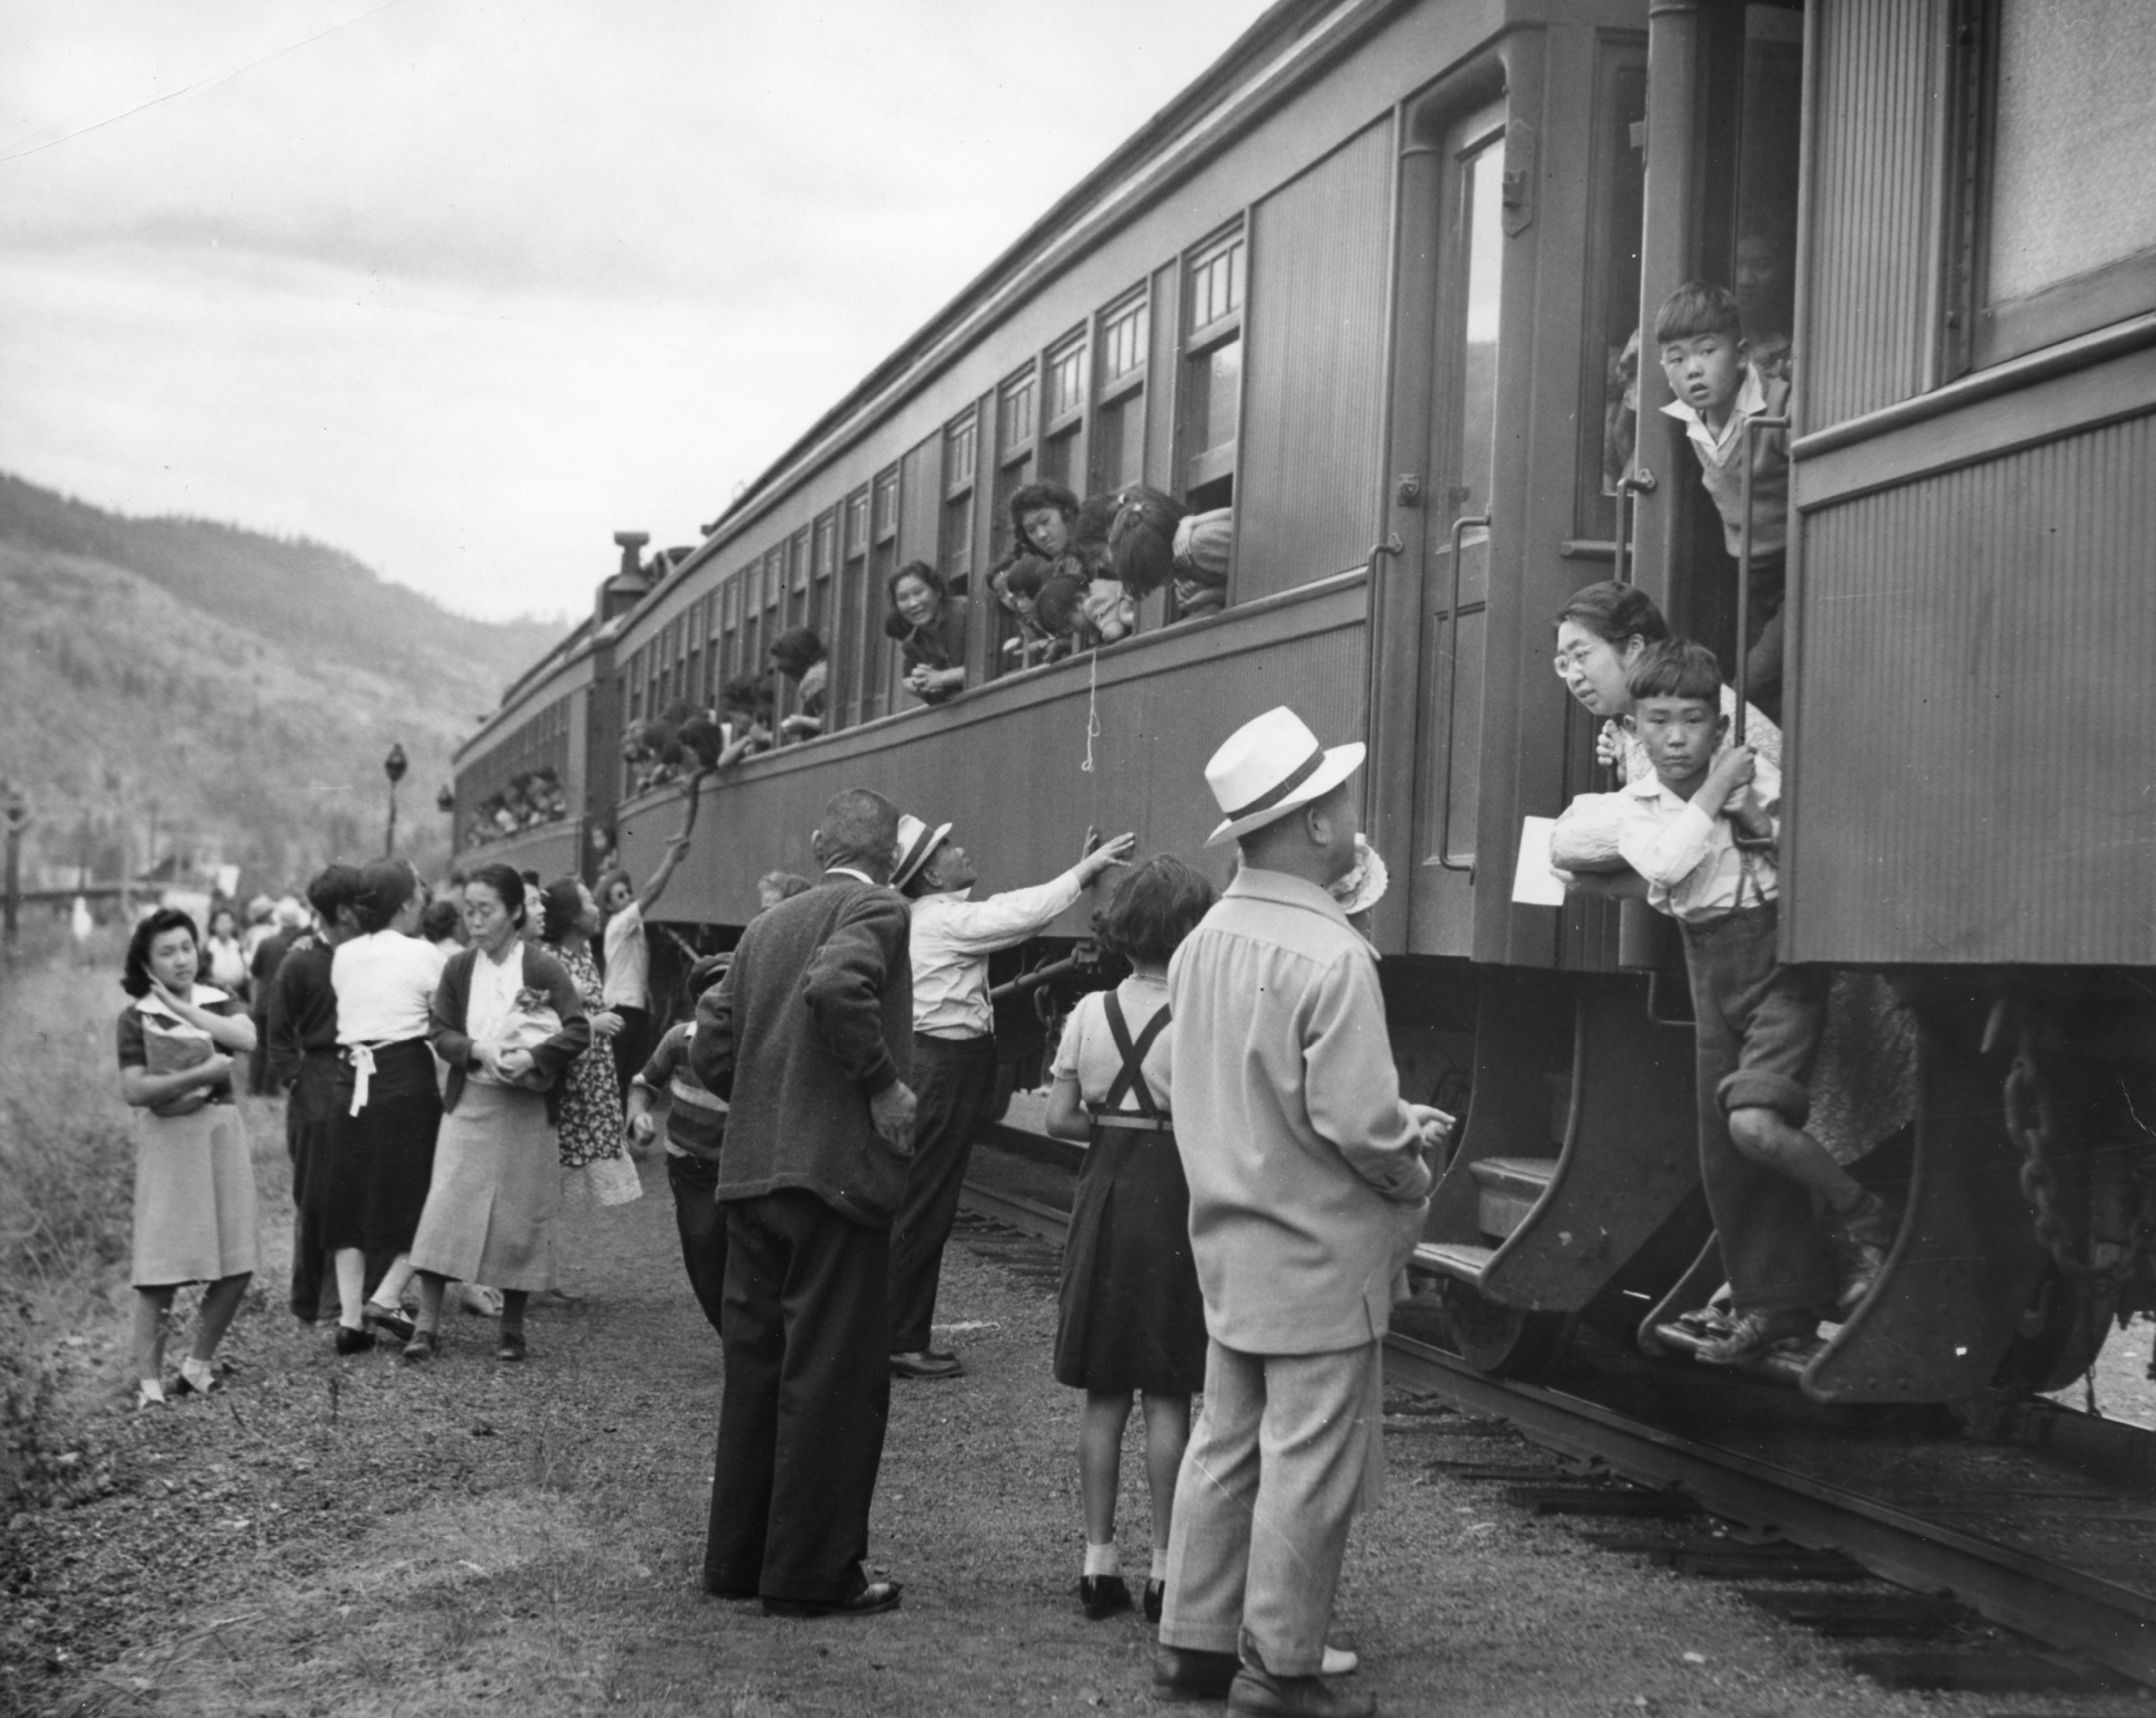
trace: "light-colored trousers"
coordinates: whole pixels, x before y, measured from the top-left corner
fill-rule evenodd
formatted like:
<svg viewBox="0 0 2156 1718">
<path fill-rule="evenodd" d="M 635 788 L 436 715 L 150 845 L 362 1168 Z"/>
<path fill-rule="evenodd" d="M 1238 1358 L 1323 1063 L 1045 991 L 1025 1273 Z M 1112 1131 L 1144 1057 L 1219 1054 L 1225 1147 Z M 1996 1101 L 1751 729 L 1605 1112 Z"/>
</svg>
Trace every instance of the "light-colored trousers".
<svg viewBox="0 0 2156 1718">
<path fill-rule="evenodd" d="M 1177 1649 L 1254 1654 L 1275 1675 L 1318 1674 L 1352 1517 L 1358 1505 L 1375 1500 L 1382 1414 L 1382 1349 L 1377 1342 L 1341 1351 L 1279 1356 L 1244 1353 L 1209 1341 L 1203 1408 L 1178 1472 L 1159 1640 Z"/>
</svg>

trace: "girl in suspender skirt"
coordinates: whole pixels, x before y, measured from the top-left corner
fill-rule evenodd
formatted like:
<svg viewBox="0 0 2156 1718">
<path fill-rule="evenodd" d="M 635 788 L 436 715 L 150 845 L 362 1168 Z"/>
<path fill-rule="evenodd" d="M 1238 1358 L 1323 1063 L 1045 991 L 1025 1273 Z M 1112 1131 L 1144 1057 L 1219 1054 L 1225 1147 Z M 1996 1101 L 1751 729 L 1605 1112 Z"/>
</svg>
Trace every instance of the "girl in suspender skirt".
<svg viewBox="0 0 2156 1718">
<path fill-rule="evenodd" d="M 1046 1130 L 1057 1136 L 1086 1141 L 1064 1256 L 1054 1368 L 1057 1382 L 1086 1392 L 1078 1446 L 1087 1546 L 1079 1592 L 1087 1616 L 1099 1619 L 1132 1605 L 1121 1575 L 1114 1535 L 1120 1450 L 1134 1392 L 1142 1397 L 1152 1522 L 1152 1571 L 1144 1597 L 1147 1620 L 1158 1621 L 1177 1474 L 1188 1434 L 1191 1395 L 1203 1386 L 1208 1341 L 1188 1234 L 1188 1194 L 1172 1128 L 1167 967 L 1169 957 L 1214 902 L 1212 885 L 1182 860 L 1163 854 L 1127 874 L 1095 926 L 1104 946 L 1130 961 L 1134 971 L 1115 991 L 1085 996 L 1070 1015 L 1055 1061 Z"/>
</svg>

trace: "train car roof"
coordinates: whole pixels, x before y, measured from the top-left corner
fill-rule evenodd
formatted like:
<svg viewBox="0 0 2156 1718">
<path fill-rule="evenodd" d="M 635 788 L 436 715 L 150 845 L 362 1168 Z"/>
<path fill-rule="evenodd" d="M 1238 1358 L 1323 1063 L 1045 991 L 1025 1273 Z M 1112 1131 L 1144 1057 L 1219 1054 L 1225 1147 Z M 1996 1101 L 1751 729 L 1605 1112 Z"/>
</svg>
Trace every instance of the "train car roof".
<svg viewBox="0 0 2156 1718">
<path fill-rule="evenodd" d="M 725 508 L 692 555 L 672 567 L 638 607 L 644 609 L 686 573 L 705 564 L 810 464 L 838 451 L 850 429 L 864 428 L 869 410 L 896 387 L 963 353 L 966 336 L 1044 284 L 1064 259 L 1054 241 L 1073 237 L 1088 213 L 1114 223 L 1132 218 L 1233 137 L 1229 127 L 1201 124 L 1240 90 L 1256 96 L 1285 93 L 1298 72 L 1344 42 L 1355 24 L 1370 23 L 1399 8 L 1404 0 L 1277 0 L 1212 64 L 1060 197 L 936 314 L 809 427 Z M 1111 195 L 1118 183 L 1150 165 L 1161 170 L 1156 177 Z M 1189 146 L 1183 158 L 1170 162 L 1165 157 L 1178 141 Z M 1266 59 L 1284 47 L 1291 51 L 1264 75 Z"/>
</svg>

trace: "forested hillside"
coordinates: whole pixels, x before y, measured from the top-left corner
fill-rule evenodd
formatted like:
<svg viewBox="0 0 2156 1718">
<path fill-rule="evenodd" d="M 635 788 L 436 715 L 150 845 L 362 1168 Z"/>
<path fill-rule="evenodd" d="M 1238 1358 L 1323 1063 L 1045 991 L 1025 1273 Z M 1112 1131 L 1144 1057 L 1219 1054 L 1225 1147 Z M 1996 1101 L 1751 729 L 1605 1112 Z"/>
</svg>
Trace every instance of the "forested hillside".
<svg viewBox="0 0 2156 1718">
<path fill-rule="evenodd" d="M 388 789 L 381 763 L 393 743 L 402 743 L 412 765 L 400 793 L 400 849 L 430 863 L 446 853 L 446 822 L 434 807 L 455 746 L 516 675 L 559 636 L 556 624 L 490 623 L 456 616 L 332 548 L 190 519 L 126 519 L 0 474 L 0 776 L 24 791 L 38 818 L 26 843 L 26 882 L 84 864 L 100 878 L 115 875 L 124 849 L 139 870 L 157 857 L 207 854 L 243 866 L 244 890 L 282 889 L 331 856 L 363 856 L 381 850 Z"/>
</svg>

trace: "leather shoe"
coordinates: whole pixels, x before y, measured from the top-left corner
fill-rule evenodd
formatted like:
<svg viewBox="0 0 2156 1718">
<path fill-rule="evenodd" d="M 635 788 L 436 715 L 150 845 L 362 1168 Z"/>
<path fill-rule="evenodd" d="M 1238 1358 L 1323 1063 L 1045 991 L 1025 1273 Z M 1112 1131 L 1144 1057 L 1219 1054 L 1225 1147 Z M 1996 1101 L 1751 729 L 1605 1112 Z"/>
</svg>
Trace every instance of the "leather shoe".
<svg viewBox="0 0 2156 1718">
<path fill-rule="evenodd" d="M 1236 1674 L 1229 1693 L 1229 1710 L 1251 1718 L 1373 1718 L 1378 1707 L 1373 1697 L 1337 1689 L 1321 1675 L 1277 1676 L 1255 1665 L 1245 1664 Z"/>
<path fill-rule="evenodd" d="M 829 1603 L 803 1602 L 764 1597 L 762 1609 L 767 1615 L 805 1618 L 866 1616 L 891 1610 L 899 1605 L 902 1591 L 901 1583 L 891 1581 L 870 1582 L 849 1599 Z"/>
<path fill-rule="evenodd" d="M 1154 1700 L 1168 1703 L 1215 1701 L 1226 1698 L 1240 1670 L 1241 1664 L 1238 1654 L 1178 1648 L 1162 1644 L 1156 1650 L 1152 1690 Z"/>
<path fill-rule="evenodd" d="M 920 1379 L 941 1379 L 963 1376 L 965 1368 L 954 1353 L 930 1351 L 891 1353 L 889 1357 L 890 1368 L 896 1376 Z"/>
<path fill-rule="evenodd" d="M 435 1331 L 421 1329 L 417 1331 L 401 1351 L 401 1358 L 406 1362 L 419 1362 L 432 1359 L 439 1351 L 439 1336 Z"/>
<path fill-rule="evenodd" d="M 416 1330 L 415 1323 L 399 1309 L 381 1305 L 371 1300 L 363 1304 L 362 1315 L 367 1326 L 377 1331 L 385 1333 L 399 1342 L 408 1341 Z"/>
<path fill-rule="evenodd" d="M 1143 1599 L 1143 1613 L 1145 1619 L 1148 1623 L 1158 1624 L 1161 1619 L 1164 1600 L 1164 1580 L 1149 1580 L 1145 1589 Z"/>
<path fill-rule="evenodd" d="M 741 1601 L 753 1600 L 759 1596 L 757 1587 L 753 1584 L 745 1587 L 731 1586 L 717 1581 L 707 1574 L 702 1579 L 703 1590 L 709 1596 L 726 1601 Z"/>
<path fill-rule="evenodd" d="M 1699 1360 L 1712 1365 L 1732 1365 L 1759 1359 L 1784 1342 L 1808 1341 L 1816 1337 L 1819 1321 L 1815 1314 L 1797 1310 L 1774 1311 L 1753 1310 L 1738 1315 L 1727 1336 L 1703 1345 L 1697 1351 Z"/>
<path fill-rule="evenodd" d="M 1079 1584 L 1079 1592 L 1085 1614 L 1091 1620 L 1099 1620 L 1132 1608 L 1132 1597 L 1125 1581 L 1118 1575 L 1081 1576 Z"/>
<path fill-rule="evenodd" d="M 377 1339 L 374 1332 L 363 1327 L 354 1328 L 339 1326 L 335 1338 L 335 1352 L 341 1357 L 372 1350 L 377 1346 Z"/>
</svg>

